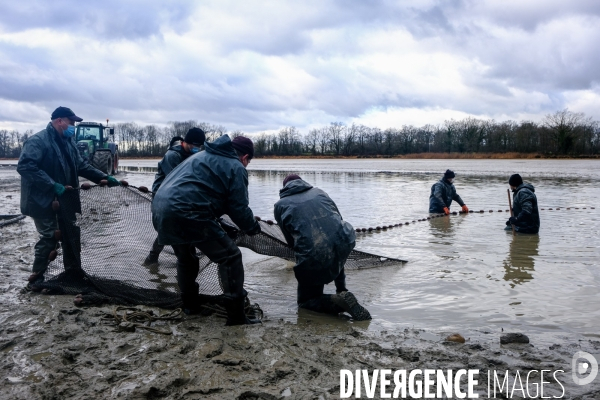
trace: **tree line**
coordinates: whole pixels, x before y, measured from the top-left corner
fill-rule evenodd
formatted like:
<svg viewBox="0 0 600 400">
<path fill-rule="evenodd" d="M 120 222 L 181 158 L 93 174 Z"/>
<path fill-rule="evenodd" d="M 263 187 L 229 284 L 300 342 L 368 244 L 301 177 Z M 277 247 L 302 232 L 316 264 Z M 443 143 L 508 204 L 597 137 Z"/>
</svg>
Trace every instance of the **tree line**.
<svg viewBox="0 0 600 400">
<path fill-rule="evenodd" d="M 190 127 L 199 127 L 206 131 L 208 143 L 226 133 L 233 137 L 242 135 L 251 137 L 255 143 L 255 156 L 296 156 L 303 155 L 326 156 L 390 156 L 432 152 L 441 153 L 455 152 L 460 153 L 537 153 L 545 155 L 600 155 L 600 123 L 582 113 L 572 112 L 566 109 L 545 116 L 540 123 L 528 121 L 509 121 L 499 122 L 469 117 L 461 120 L 449 120 L 439 125 L 426 125 L 419 127 L 408 125 L 397 128 L 380 129 L 357 124 L 346 125 L 337 121 L 319 128 L 311 129 L 303 135 L 296 127 L 285 127 L 274 133 L 247 135 L 240 131 L 227 132 L 225 127 L 193 120 L 168 123 L 164 128 L 153 125 L 142 126 L 132 122 L 114 124 L 115 138 L 119 143 L 119 150 L 122 157 L 158 157 L 164 154 L 171 139 L 176 136 L 184 137 Z M 18 157 L 24 142 L 33 132 L 29 131 L 22 133 L 16 131 L 0 130 L 0 158 Z"/>
</svg>

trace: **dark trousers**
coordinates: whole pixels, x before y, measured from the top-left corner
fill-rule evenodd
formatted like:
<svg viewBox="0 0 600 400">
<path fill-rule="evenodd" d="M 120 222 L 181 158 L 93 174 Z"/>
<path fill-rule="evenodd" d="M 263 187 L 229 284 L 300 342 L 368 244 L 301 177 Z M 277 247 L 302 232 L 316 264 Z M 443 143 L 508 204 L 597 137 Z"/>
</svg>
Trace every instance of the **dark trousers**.
<svg viewBox="0 0 600 400">
<path fill-rule="evenodd" d="M 33 273 L 45 272 L 48 265 L 48 257 L 51 251 L 56 249 L 57 245 L 57 241 L 54 236 L 55 230 L 61 230 L 61 236 L 63 260 L 65 270 L 76 269 L 81 269 L 80 254 L 81 250 L 80 229 L 73 221 L 66 221 L 62 218 L 38 219 L 34 217 L 34 223 L 39 234 L 39 239 L 34 247 L 35 251 L 35 255 L 32 270 Z"/>
<path fill-rule="evenodd" d="M 232 240 L 227 235 L 220 239 L 197 243 L 193 243 L 177 245 L 172 245 L 175 254 L 177 258 L 177 276 L 178 284 L 184 300 L 190 296 L 198 296 L 198 288 L 196 281 L 199 271 L 199 259 L 196 255 L 196 247 L 213 262 L 218 264 L 218 272 L 221 285 L 225 296 L 231 299 L 244 298 L 244 292 L 243 288 L 244 280 L 244 272 L 241 253 L 239 249 Z"/>
<path fill-rule="evenodd" d="M 321 313 L 332 314 L 338 314 L 344 311 L 341 307 L 333 303 L 331 294 L 324 294 L 324 284 L 318 284 L 316 285 L 299 281 L 297 291 L 297 302 L 299 307 L 302 308 Z M 334 280 L 336 288 L 336 292 L 339 293 L 346 290 L 345 273 L 343 267 L 340 273 Z"/>
<path fill-rule="evenodd" d="M 150 255 L 154 256 L 154 257 L 158 258 L 160 254 L 163 250 L 165 246 L 164 245 L 160 245 L 158 241 L 158 237 L 157 236 L 155 240 L 153 243 L 152 247 L 150 251 Z"/>
</svg>

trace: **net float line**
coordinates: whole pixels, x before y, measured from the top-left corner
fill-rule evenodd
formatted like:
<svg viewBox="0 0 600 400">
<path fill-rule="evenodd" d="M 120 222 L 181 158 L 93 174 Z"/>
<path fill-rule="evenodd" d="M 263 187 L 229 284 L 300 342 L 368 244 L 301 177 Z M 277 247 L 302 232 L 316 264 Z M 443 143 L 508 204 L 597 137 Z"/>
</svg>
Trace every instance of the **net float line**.
<svg viewBox="0 0 600 400">
<path fill-rule="evenodd" d="M 354 230 L 358 233 L 363 233 L 387 231 L 389 229 L 398 228 L 403 226 L 434 219 L 452 215 L 455 216 L 462 214 L 469 214 L 473 213 L 478 214 L 485 214 L 486 210 L 470 210 L 467 212 L 461 211 L 455 212 L 457 211 L 452 212 L 448 215 L 443 213 L 431 215 L 427 217 L 415 220 L 386 225 L 364 228 L 357 228 Z M 596 207 L 557 207 L 553 208 L 540 208 L 541 211 L 581 210 L 594 209 Z M 510 210 L 504 210 L 501 209 L 497 210 L 488 210 L 487 214 L 497 212 L 499 213 L 504 212 L 510 213 Z"/>
</svg>

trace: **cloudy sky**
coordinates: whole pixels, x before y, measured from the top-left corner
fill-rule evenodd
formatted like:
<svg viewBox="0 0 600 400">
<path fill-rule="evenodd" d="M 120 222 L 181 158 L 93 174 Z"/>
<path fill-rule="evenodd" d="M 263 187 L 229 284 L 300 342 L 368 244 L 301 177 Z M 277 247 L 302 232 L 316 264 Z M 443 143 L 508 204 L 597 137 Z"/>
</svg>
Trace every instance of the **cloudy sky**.
<svg viewBox="0 0 600 400">
<path fill-rule="evenodd" d="M 111 0 L 82 2 L 75 0 L 23 0 L 3 3 L 0 13 L 0 129 L 42 129 L 53 109 L 60 105 L 69 106 L 86 120 L 164 124 L 169 121 L 194 119 L 252 133 L 294 126 L 303 131 L 332 122 L 359 123 L 382 128 L 443 123 L 447 119 L 468 117 L 540 121 L 546 114 L 566 108 L 600 120 L 600 0 L 463 0 L 373 1 L 365 0 L 265 1 L 197 1 Z"/>
</svg>

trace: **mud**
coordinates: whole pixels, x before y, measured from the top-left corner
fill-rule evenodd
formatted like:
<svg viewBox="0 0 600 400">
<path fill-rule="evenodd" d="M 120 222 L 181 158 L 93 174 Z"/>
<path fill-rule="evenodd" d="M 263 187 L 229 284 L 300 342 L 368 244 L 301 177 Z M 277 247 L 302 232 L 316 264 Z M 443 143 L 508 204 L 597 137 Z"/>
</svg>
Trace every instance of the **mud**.
<svg viewBox="0 0 600 400">
<path fill-rule="evenodd" d="M 172 335 L 162 335 L 139 329 L 133 332 L 119 331 L 116 326 L 106 323 L 104 316 L 113 312 L 113 307 L 76 308 L 72 296 L 50 296 L 23 291 L 33 257 L 33 249 L 37 236 L 31 218 L 0 229 L 0 399 L 77 399 L 122 398 L 145 399 L 337 399 L 340 393 L 340 369 L 372 371 L 376 369 L 479 369 L 479 398 L 487 398 L 487 371 L 514 376 L 518 370 L 522 376 L 531 370 L 564 370 L 557 375 L 564 388 L 563 398 L 600 399 L 600 377 L 587 386 L 576 386 L 571 378 L 571 359 L 574 353 L 581 350 L 594 354 L 600 353 L 600 342 L 581 339 L 566 340 L 550 345 L 535 342 L 500 345 L 501 332 L 484 332 L 476 337 L 469 337 L 468 332 L 460 332 L 465 338 L 465 344 L 442 340 L 455 332 L 432 332 L 419 329 L 419 322 L 414 320 L 414 327 L 400 330 L 372 330 L 367 323 L 356 323 L 344 318 L 324 317 L 301 310 L 293 320 L 271 319 L 267 308 L 262 326 L 225 327 L 222 318 L 201 316 L 187 317 L 180 321 L 156 322 L 153 327 L 172 330 Z M 14 176 L 8 178 L 0 173 L 0 214 L 18 214 L 19 182 Z M 545 396 L 561 397 L 563 389 L 556 382 L 545 384 Z M 153 309 L 154 314 L 164 314 L 166 310 Z M 512 398 L 521 398 L 519 391 Z"/>
</svg>

